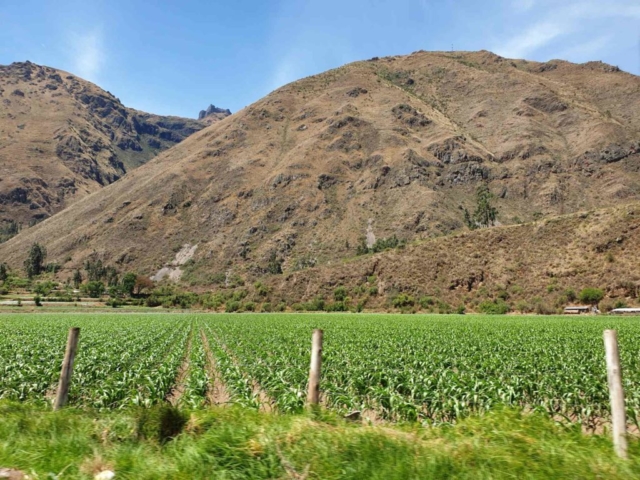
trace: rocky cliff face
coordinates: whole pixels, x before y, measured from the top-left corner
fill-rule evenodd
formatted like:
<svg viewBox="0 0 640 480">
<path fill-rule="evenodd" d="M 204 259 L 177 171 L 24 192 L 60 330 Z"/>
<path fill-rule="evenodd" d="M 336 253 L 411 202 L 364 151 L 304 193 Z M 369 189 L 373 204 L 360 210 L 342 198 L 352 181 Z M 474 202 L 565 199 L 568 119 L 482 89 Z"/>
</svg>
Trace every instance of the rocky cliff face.
<svg viewBox="0 0 640 480">
<path fill-rule="evenodd" d="M 28 225 L 48 217 L 82 197 L 119 179 L 128 171 L 135 168 L 204 127 L 205 123 L 177 117 L 164 117 L 141 112 L 125 107 L 116 97 L 92 84 L 66 72 L 28 62 L 20 62 L 0 67 L 0 229 L 17 224 Z"/>
<path fill-rule="evenodd" d="M 231 115 L 231 111 L 228 109 L 224 109 L 216 107 L 212 104 L 205 110 L 202 110 L 199 112 L 198 119 L 205 122 L 209 125 L 225 118 Z"/>
<path fill-rule="evenodd" d="M 108 263 L 151 275 L 172 262 L 184 245 L 198 246 L 189 262 L 181 267 L 183 283 L 207 288 L 223 279 L 243 278 L 246 283 L 280 274 L 291 275 L 314 266 L 326 270 L 356 255 L 359 245 L 392 239 L 426 242 L 441 236 L 440 247 L 458 241 L 453 235 L 466 231 L 464 209 L 474 211 L 477 187 L 487 185 L 494 196 L 498 224 L 511 225 L 563 214 L 638 201 L 640 197 L 640 78 L 599 64 L 578 65 L 560 61 L 542 63 L 505 59 L 488 52 L 417 52 L 411 55 L 358 62 L 286 85 L 230 117 L 195 134 L 113 184 L 0 246 L 0 255 L 19 265 L 30 243 L 43 241 L 52 257 L 70 271 L 95 251 Z M 451 263 L 481 262 L 487 252 L 466 250 Z M 415 267 L 439 275 L 438 258 L 426 256 L 429 260 Z M 509 255 L 517 257 L 519 242 L 512 242 Z"/>
</svg>

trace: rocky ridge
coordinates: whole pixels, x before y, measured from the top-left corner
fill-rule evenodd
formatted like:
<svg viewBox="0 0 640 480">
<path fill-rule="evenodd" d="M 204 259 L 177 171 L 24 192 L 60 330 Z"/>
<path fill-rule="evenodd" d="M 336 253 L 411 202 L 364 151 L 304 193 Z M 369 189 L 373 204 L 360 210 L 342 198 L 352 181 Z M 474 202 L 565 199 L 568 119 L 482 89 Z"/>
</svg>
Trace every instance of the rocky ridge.
<svg viewBox="0 0 640 480">
<path fill-rule="evenodd" d="M 231 115 L 231 111 L 228 109 L 224 109 L 216 107 L 212 104 L 205 110 L 201 110 L 198 116 L 198 120 L 206 122 L 209 125 L 225 118 Z"/>
<path fill-rule="evenodd" d="M 13 224 L 29 225 L 48 217 L 86 195 L 114 182 L 130 171 L 204 127 L 205 123 L 183 118 L 153 115 L 125 107 L 115 96 L 76 76 L 56 69 L 27 62 L 19 62 L 0 67 L 0 229 Z"/>
</svg>

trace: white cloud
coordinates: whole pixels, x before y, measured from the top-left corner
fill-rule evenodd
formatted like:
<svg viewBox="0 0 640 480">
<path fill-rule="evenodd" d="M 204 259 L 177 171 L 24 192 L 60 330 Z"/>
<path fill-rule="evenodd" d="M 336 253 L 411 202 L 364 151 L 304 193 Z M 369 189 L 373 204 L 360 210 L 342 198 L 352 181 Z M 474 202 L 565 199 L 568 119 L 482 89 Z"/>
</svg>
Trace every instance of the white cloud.
<svg viewBox="0 0 640 480">
<path fill-rule="evenodd" d="M 91 31 L 80 33 L 72 33 L 69 40 L 72 64 L 74 69 L 74 73 L 83 78 L 92 81 L 97 81 L 103 66 L 106 58 L 102 33 L 98 28 Z"/>
<path fill-rule="evenodd" d="M 533 25 L 520 34 L 497 46 L 494 50 L 498 54 L 508 58 L 524 58 L 528 56 L 536 50 L 548 44 L 559 36 L 570 33 L 572 27 L 569 25 L 564 25 L 558 22 L 552 21 L 545 21 Z"/>
<path fill-rule="evenodd" d="M 608 34 L 596 38 L 590 41 L 577 44 L 559 52 L 557 56 L 558 58 L 580 63 L 596 59 L 605 49 L 605 48 L 611 44 L 614 38 L 612 34 Z"/>
<path fill-rule="evenodd" d="M 537 51 L 551 44 L 560 37 L 591 33 L 588 29 L 593 28 L 593 22 L 601 22 L 607 19 L 640 19 L 640 7 L 635 0 L 610 1 L 606 2 L 587 0 L 576 0 L 567 2 L 558 7 L 549 8 L 552 4 L 538 0 L 513 0 L 512 5 L 516 8 L 528 8 L 528 17 L 539 18 L 528 26 L 524 26 L 521 32 L 495 45 L 493 50 L 503 56 L 511 58 L 521 58 L 530 57 Z M 609 41 L 609 37 L 602 36 L 581 46 L 576 46 L 574 51 L 568 50 L 569 54 L 578 57 L 592 51 L 598 51 Z"/>
</svg>

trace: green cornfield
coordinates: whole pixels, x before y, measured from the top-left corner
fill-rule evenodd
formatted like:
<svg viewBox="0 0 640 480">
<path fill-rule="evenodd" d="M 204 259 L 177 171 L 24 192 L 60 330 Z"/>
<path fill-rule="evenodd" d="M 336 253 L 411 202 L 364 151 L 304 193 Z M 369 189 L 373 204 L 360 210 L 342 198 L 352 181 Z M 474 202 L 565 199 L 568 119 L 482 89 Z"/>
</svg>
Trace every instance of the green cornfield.
<svg viewBox="0 0 640 480">
<path fill-rule="evenodd" d="M 323 314 L 64 314 L 4 315 L 0 320 L 0 398 L 24 402 L 47 403 L 54 397 L 69 327 L 80 326 L 80 341 L 70 391 L 70 405 L 98 409 L 119 409 L 134 405 L 148 406 L 169 400 L 194 409 L 220 403 L 236 404 L 285 413 L 304 409 L 309 368 L 311 336 L 314 327 L 325 330 L 321 387 L 323 407 L 346 413 L 357 410 L 372 419 L 436 424 L 487 411 L 499 405 L 546 412 L 553 417 L 594 426 L 608 418 L 608 394 L 602 335 L 604 329 L 618 329 L 628 418 L 637 425 L 640 408 L 640 318 L 442 315 Z"/>
</svg>

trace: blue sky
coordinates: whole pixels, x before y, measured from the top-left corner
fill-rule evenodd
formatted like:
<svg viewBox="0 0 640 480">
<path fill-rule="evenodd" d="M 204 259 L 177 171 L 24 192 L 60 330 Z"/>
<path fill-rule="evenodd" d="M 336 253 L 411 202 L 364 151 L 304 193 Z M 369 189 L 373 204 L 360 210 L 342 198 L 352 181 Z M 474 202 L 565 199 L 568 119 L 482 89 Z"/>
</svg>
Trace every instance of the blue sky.
<svg viewBox="0 0 640 480">
<path fill-rule="evenodd" d="M 285 83 L 357 60 L 386 55 L 407 54 L 417 50 L 491 50 L 503 56 L 545 61 L 559 57 L 577 62 L 602 60 L 639 75 L 640 71 L 640 0 L 396 0 L 392 1 L 372 0 L 175 0 L 0 0 L 0 64 L 26 60 L 66 70 L 92 81 L 119 97 L 125 105 L 154 113 L 193 117 L 210 103 L 237 111 Z"/>
</svg>

